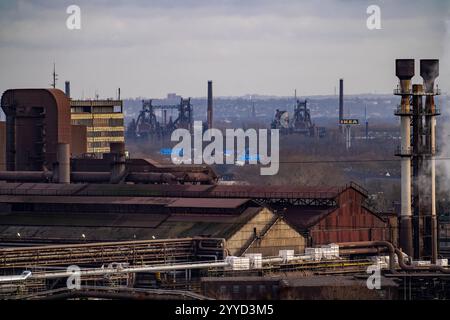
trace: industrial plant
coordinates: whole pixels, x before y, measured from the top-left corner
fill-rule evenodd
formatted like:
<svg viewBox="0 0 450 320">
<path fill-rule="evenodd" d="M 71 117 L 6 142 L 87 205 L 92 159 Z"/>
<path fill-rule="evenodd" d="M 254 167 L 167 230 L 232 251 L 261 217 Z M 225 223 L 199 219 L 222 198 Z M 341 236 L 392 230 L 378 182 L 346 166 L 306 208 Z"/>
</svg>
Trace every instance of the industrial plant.
<svg viewBox="0 0 450 320">
<path fill-rule="evenodd" d="M 436 116 L 440 114 L 434 98 L 441 93 L 434 83 L 439 74 L 439 60 L 420 60 L 420 74 L 424 83 L 411 84 L 416 69 L 414 59 L 397 59 L 395 63 L 395 74 L 400 82 L 393 94 L 402 98 L 394 112 L 400 119 L 401 145 L 394 154 L 400 157 L 401 201 L 394 211 L 380 210 L 371 193 L 362 185 L 352 181 L 334 186 L 268 185 L 225 180 L 220 167 L 201 164 L 176 165 L 146 157 L 134 157 L 128 150 L 128 143 L 137 145 L 169 136 L 177 128 L 191 129 L 196 110 L 190 99 L 181 98 L 177 105 L 154 105 L 152 100 L 143 100 L 137 119 L 132 119 L 125 134 L 123 100 L 77 100 L 70 97 L 70 83 L 66 82 L 65 92 L 58 89 L 8 89 L 3 94 L 0 102 L 7 119 L 0 127 L 0 142 L 5 146 L 1 162 L 6 164 L 0 173 L 0 299 L 70 299 L 87 298 L 116 299 L 349 299 L 357 297 L 361 299 L 448 299 L 450 295 L 448 256 L 450 252 L 440 246 L 447 238 L 441 236 L 436 197 Z M 286 111 L 277 110 L 275 120 L 268 126 L 286 133 L 289 140 L 316 141 L 310 137 L 326 138 L 332 130 L 347 152 L 353 148 L 351 129 L 360 120 L 344 117 L 343 79 L 340 79 L 337 121 L 329 130 L 314 124 L 307 100 L 296 100 L 292 119 Z M 206 118 L 207 129 L 220 127 L 215 115 L 212 81 L 207 81 Z M 379 270 L 382 286 L 374 290 L 368 283 L 368 270 Z M 79 286 L 74 290 L 67 285 L 74 265 L 78 266 Z"/>
</svg>

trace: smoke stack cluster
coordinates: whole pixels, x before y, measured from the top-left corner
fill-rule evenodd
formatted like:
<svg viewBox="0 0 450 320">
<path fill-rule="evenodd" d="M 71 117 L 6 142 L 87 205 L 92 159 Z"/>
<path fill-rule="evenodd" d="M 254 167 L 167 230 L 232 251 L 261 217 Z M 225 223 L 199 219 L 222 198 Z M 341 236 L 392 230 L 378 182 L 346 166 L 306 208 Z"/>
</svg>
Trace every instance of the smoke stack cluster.
<svg viewBox="0 0 450 320">
<path fill-rule="evenodd" d="M 212 85 L 212 81 L 208 81 L 208 88 L 207 107 L 207 119 L 208 129 L 212 129 L 213 127 L 213 96 Z"/>
<path fill-rule="evenodd" d="M 418 259 L 431 258 L 432 262 L 436 262 L 438 250 L 437 236 L 437 223 L 435 197 L 435 163 L 436 141 L 435 137 L 437 109 L 434 102 L 434 96 L 440 93 L 434 89 L 434 82 L 439 73 L 439 60 L 420 60 L 420 74 L 423 79 L 423 84 L 415 84 L 411 86 L 411 80 L 415 73 L 415 59 L 397 59 L 396 64 L 396 75 L 400 81 L 400 86 L 393 93 L 401 97 L 401 103 L 394 114 L 401 117 L 401 146 L 396 154 L 401 157 L 401 210 L 399 218 L 399 232 L 400 246 L 405 253 Z M 413 170 L 411 180 L 411 166 Z M 425 105 L 422 101 L 425 96 Z"/>
</svg>

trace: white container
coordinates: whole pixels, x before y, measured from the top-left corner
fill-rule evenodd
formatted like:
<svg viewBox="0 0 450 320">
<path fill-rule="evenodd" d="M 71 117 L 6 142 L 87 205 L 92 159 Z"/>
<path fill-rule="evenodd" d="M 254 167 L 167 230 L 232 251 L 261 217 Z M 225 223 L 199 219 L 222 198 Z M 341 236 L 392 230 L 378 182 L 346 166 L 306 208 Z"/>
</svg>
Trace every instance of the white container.
<svg viewBox="0 0 450 320">
<path fill-rule="evenodd" d="M 279 255 L 283 260 L 283 262 L 288 262 L 293 259 L 294 255 L 294 250 L 279 250 Z"/>
<path fill-rule="evenodd" d="M 305 248 L 305 255 L 306 255 L 310 256 L 312 260 L 319 261 L 321 260 L 323 256 L 323 252 L 322 248 Z"/>
<path fill-rule="evenodd" d="M 437 259 L 436 261 L 436 265 L 446 267 L 448 266 L 448 259 Z"/>
<path fill-rule="evenodd" d="M 228 263 L 231 270 L 249 270 L 250 268 L 250 260 L 248 257 L 244 257 L 228 256 L 224 261 Z"/>
<path fill-rule="evenodd" d="M 323 258 L 328 259 L 334 259 L 339 258 L 339 246 L 336 244 L 332 243 L 330 244 L 321 246 L 322 250 Z"/>
<path fill-rule="evenodd" d="M 249 258 L 250 264 L 250 268 L 255 269 L 261 269 L 262 267 L 262 254 L 260 253 L 248 253 L 244 255 L 244 256 Z"/>
<path fill-rule="evenodd" d="M 417 261 L 413 261 L 412 264 L 413 266 L 422 267 L 430 266 L 431 265 L 431 261 L 421 260 L 415 260 Z"/>
</svg>

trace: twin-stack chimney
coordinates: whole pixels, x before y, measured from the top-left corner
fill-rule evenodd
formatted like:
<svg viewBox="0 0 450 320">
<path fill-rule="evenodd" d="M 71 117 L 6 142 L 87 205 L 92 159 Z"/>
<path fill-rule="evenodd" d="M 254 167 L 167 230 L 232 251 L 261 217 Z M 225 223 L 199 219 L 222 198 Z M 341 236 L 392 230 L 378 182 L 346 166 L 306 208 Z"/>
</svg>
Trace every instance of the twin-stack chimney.
<svg viewBox="0 0 450 320">
<path fill-rule="evenodd" d="M 439 113 L 435 105 L 434 96 L 440 94 L 434 87 L 434 82 L 439 73 L 439 61 L 432 59 L 420 60 L 420 74 L 423 79 L 423 84 L 411 84 L 411 80 L 415 73 L 415 59 L 396 59 L 396 74 L 400 81 L 400 85 L 393 93 L 401 97 L 401 102 L 395 113 L 401 120 L 401 146 L 396 154 L 401 157 L 401 211 L 399 219 L 400 227 L 400 246 L 406 254 L 417 259 L 431 259 L 434 265 L 438 254 L 437 233 L 437 224 L 435 187 L 436 117 Z M 411 166 L 413 170 L 411 180 Z M 425 96 L 425 105 L 422 101 Z"/>
</svg>

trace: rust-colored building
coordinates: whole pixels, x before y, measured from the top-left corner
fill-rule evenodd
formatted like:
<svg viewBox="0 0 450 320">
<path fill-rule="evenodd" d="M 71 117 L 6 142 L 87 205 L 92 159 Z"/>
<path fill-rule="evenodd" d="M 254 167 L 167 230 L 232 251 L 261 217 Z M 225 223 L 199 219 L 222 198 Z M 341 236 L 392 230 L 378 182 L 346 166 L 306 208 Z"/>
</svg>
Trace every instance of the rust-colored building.
<svg viewBox="0 0 450 320">
<path fill-rule="evenodd" d="M 376 212 L 366 206 L 367 193 L 361 188 L 351 186 L 336 194 L 336 206 L 326 207 L 319 206 L 313 207 L 288 207 L 284 214 L 285 220 L 306 237 L 310 246 L 341 242 L 384 240 L 396 242 L 396 223 L 384 215 Z"/>
<path fill-rule="evenodd" d="M 66 96 L 63 91 L 56 89 L 11 89 L 4 92 L 1 99 L 1 106 L 6 116 L 6 169 L 10 171 L 39 171 L 45 168 L 51 170 L 53 165 L 56 161 L 57 146 L 61 143 L 66 144 L 70 144 L 71 140 L 70 113 L 70 107 L 69 100 Z"/>
<path fill-rule="evenodd" d="M 55 237 L 60 241 L 73 242 L 81 241 L 80 234 L 86 234 L 92 241 L 104 241 L 160 238 L 207 236 L 225 238 L 230 254 L 259 253 L 266 255 L 276 255 L 280 249 L 293 249 L 297 253 L 303 253 L 306 247 L 336 242 L 382 240 L 396 242 L 396 229 L 387 218 L 366 207 L 365 202 L 367 195 L 363 189 L 355 185 L 325 190 L 309 190 L 291 187 L 270 192 L 257 187 L 235 187 L 211 185 L 135 185 L 83 184 L 62 185 L 47 183 L 0 183 L 0 205 L 5 213 L 0 220 L 0 234 L 12 241 L 17 233 L 34 241 L 42 241 Z"/>
</svg>

